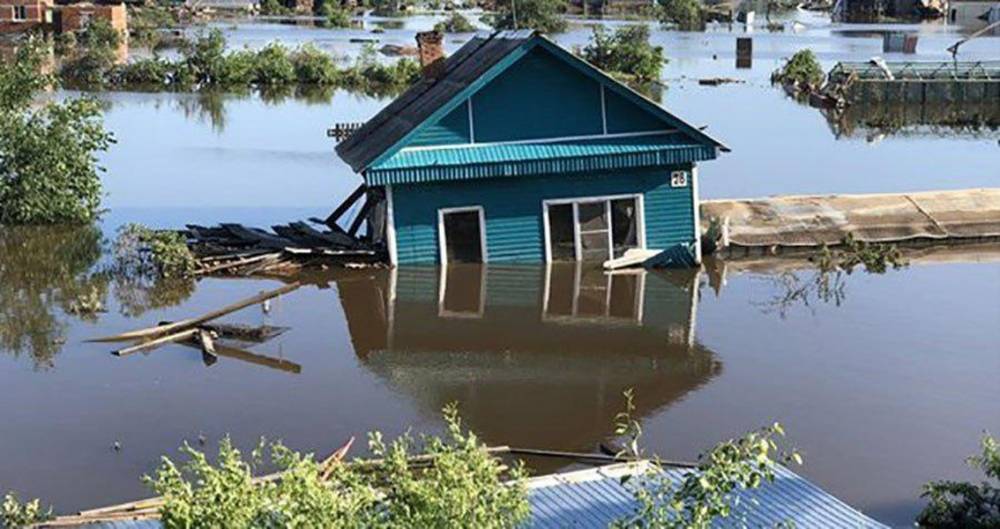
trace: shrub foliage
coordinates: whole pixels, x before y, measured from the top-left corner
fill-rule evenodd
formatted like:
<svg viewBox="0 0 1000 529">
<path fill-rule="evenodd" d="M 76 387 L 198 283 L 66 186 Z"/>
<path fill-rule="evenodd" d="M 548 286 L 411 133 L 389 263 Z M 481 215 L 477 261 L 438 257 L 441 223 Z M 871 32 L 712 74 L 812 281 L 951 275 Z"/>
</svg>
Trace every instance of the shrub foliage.
<svg viewBox="0 0 1000 529">
<path fill-rule="evenodd" d="M 503 483 L 503 466 L 485 451 L 475 434 L 463 431 L 455 406 L 448 406 L 443 413 L 449 429 L 446 438 L 423 437 L 422 452 L 434 460 L 430 466 L 418 468 L 410 463 L 418 444 L 408 434 L 387 444 L 377 432 L 370 435 L 369 449 L 382 463 L 378 465 L 362 462 L 337 465 L 327 480 L 321 478 L 320 468 L 312 456 L 297 453 L 279 443 L 268 445 L 262 442 L 247 460 L 228 440 L 221 441 L 215 464 L 203 453 L 187 445 L 181 449 L 189 459 L 180 465 L 165 457 L 154 476 L 145 479 L 166 501 L 160 512 L 166 528 L 237 527 L 360 527 L 371 528 L 452 527 L 456 519 L 473 528 L 504 529 L 517 527 L 529 514 L 521 467 L 514 468 L 509 477 L 514 481 Z M 266 461 L 283 472 L 282 479 L 255 484 L 252 477 Z"/>
<path fill-rule="evenodd" d="M 613 75 L 641 82 L 655 81 L 659 79 L 665 61 L 662 47 L 651 45 L 649 28 L 644 25 L 633 25 L 619 28 L 610 33 L 602 26 L 595 26 L 589 44 L 581 50 L 581 56 L 595 66 Z"/>
<path fill-rule="evenodd" d="M 38 41 L 30 41 L 18 49 L 14 62 L 0 62 L 0 224 L 42 224 L 90 222 L 98 216 L 102 196 L 100 174 L 104 169 L 98 165 L 97 153 L 105 150 L 114 142 L 113 136 L 104 129 L 101 108 L 95 100 L 84 98 L 58 102 L 49 102 L 33 108 L 30 104 L 39 89 L 50 84 L 52 79 L 41 72 L 43 49 Z"/>
<path fill-rule="evenodd" d="M 918 517 L 918 523 L 922 526 L 937 528 L 950 528 L 983 529 L 1000 527 L 1000 444 L 997 439 L 987 434 L 982 438 L 980 455 L 968 458 L 967 462 L 971 467 L 980 469 L 985 475 L 987 480 L 978 485 L 966 482 L 944 481 L 936 481 L 926 484 L 922 496 L 928 499 L 928 504 Z"/>
</svg>

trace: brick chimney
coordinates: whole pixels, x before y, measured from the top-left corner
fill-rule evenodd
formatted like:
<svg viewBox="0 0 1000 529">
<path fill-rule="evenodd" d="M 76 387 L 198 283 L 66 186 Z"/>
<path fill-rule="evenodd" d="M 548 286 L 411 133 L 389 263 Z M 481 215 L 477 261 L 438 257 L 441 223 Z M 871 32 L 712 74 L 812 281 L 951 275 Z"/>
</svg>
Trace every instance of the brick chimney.
<svg viewBox="0 0 1000 529">
<path fill-rule="evenodd" d="M 418 45 L 420 60 L 424 76 L 434 78 L 438 77 L 443 71 L 444 62 L 443 41 L 443 33 L 436 31 L 417 32 L 416 39 Z"/>
</svg>

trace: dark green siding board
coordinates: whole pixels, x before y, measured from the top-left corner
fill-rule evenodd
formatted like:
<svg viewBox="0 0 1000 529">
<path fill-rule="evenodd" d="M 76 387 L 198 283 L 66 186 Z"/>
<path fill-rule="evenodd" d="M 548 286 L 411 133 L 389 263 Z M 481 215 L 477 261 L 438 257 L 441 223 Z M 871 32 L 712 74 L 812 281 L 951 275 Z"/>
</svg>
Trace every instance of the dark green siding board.
<svg viewBox="0 0 1000 529">
<path fill-rule="evenodd" d="M 632 102 L 610 90 L 605 90 L 605 100 L 608 134 L 632 132 L 644 132 L 674 128 L 663 121 Z"/>
<path fill-rule="evenodd" d="M 473 127 L 476 142 L 512 141 L 556 137 L 601 134 L 603 129 L 602 121 L 599 84 L 545 51 L 536 48 L 527 54 L 500 76 L 493 80 L 473 96 Z"/>
<path fill-rule="evenodd" d="M 473 186 L 463 182 L 445 182 L 394 186 L 393 193 L 398 262 L 402 264 L 433 263 L 438 261 L 437 210 L 441 208 L 480 205 L 484 207 L 488 259 L 492 263 L 544 262 L 544 234 L 542 222 L 542 201 L 549 199 L 640 193 L 644 196 L 647 248 L 665 248 L 680 243 L 689 243 L 694 240 L 693 211 L 691 203 L 691 187 L 673 189 L 669 185 L 669 169 L 659 168 L 608 173 L 599 176 L 583 175 L 519 178 L 484 179 Z"/>
<path fill-rule="evenodd" d="M 436 123 L 424 127 L 409 145 L 414 146 L 448 145 L 459 144 L 465 144 L 470 142 L 469 130 L 468 109 L 466 105 L 460 105 Z"/>
</svg>

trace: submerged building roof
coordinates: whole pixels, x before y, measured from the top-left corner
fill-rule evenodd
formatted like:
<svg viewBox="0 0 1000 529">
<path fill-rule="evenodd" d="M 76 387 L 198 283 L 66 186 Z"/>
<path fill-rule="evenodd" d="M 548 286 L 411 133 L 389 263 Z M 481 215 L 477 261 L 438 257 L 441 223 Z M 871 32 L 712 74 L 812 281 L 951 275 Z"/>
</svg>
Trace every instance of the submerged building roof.
<svg viewBox="0 0 1000 529">
<path fill-rule="evenodd" d="M 682 142 L 688 147 L 700 147 L 714 157 L 717 150 L 726 150 L 724 145 L 603 72 L 534 31 L 520 30 L 478 35 L 445 60 L 442 73 L 435 77 L 425 76 L 336 147 L 337 153 L 355 170 L 373 178 L 372 184 L 398 183 L 395 178 L 407 182 L 456 177 L 455 171 L 443 174 L 411 174 L 409 170 L 418 167 L 486 165 L 542 159 L 557 159 L 601 156 L 616 157 L 633 154 L 607 150 L 605 142 L 576 142 L 548 143 L 545 138 L 528 141 L 479 141 L 478 136 L 446 147 L 462 147 L 465 153 L 447 152 L 438 145 L 424 146 L 417 139 L 424 130 L 434 126 L 531 52 L 541 49 L 556 60 L 600 85 L 602 90 L 632 106 L 658 124 L 655 130 L 646 129 L 642 132 L 679 132 L 666 149 L 641 142 L 646 152 L 674 149 Z M 510 166 L 475 172 L 475 176 L 498 176 L 512 173 Z M 515 112 L 516 102 L 492 103 Z M 511 143 L 528 145 L 511 148 Z M 683 159 L 688 162 L 707 158 Z M 405 148 L 414 152 L 400 152 Z"/>
<path fill-rule="evenodd" d="M 527 484 L 531 513 L 524 529 L 606 529 L 612 522 L 631 519 L 638 505 L 630 488 L 641 482 L 642 476 L 649 467 L 646 462 L 614 464 L 602 467 L 533 478 Z M 888 527 L 854 509 L 785 467 L 777 466 L 775 481 L 752 490 L 737 492 L 731 517 L 713 521 L 714 528 L 771 527 L 786 527 L 826 529 L 883 529 Z M 93 529 L 159 529 L 163 526 L 158 520 L 113 522 L 86 526 Z M 671 467 L 665 470 L 669 482 L 679 485 L 691 469 Z M 622 478 L 635 477 L 624 484 Z"/>
<path fill-rule="evenodd" d="M 648 468 L 644 463 L 608 465 L 604 467 L 535 478 L 529 481 L 529 499 L 531 506 L 531 517 L 526 529 L 559 529 L 570 527 L 577 529 L 603 529 L 616 520 L 627 520 L 633 516 L 638 505 L 629 487 L 641 479 L 641 474 Z M 728 518 L 716 520 L 712 526 L 717 528 L 758 527 L 787 527 L 837 529 L 882 528 L 888 527 L 854 509 L 785 467 L 778 466 L 775 471 L 776 477 L 774 483 L 766 483 L 759 488 L 738 493 L 732 515 Z M 691 470 L 684 468 L 669 468 L 665 471 L 671 483 L 679 485 Z M 632 482 L 623 484 L 622 477 L 636 476 Z"/>
</svg>

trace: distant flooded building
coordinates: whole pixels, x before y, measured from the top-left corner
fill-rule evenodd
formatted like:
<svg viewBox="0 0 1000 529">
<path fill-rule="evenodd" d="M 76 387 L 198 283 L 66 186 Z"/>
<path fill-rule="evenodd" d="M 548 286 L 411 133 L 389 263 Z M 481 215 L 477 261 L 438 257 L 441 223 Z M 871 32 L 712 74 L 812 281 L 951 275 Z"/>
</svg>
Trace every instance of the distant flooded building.
<svg viewBox="0 0 1000 529">
<path fill-rule="evenodd" d="M 475 37 L 448 59 L 443 58 L 440 33 L 430 32 L 417 35 L 425 77 L 338 145 L 337 153 L 366 180 L 369 236 L 375 242 L 385 242 L 391 263 L 603 261 L 621 256 L 629 248 L 682 251 L 692 260 L 700 260 L 696 162 L 715 159 L 724 145 L 540 35 L 528 30 Z"/>
<path fill-rule="evenodd" d="M 21 32 L 31 29 L 39 29 L 61 33 L 82 31 L 93 20 L 101 19 L 107 21 L 111 27 L 119 31 L 125 41 L 128 35 L 127 11 L 124 3 L 101 3 L 81 2 L 57 4 L 50 0 L 0 0 L 0 32 Z"/>
<path fill-rule="evenodd" d="M 51 12 L 52 4 L 51 0 L 0 0 L 0 33 L 7 32 L 21 32 L 51 23 Z"/>
</svg>

